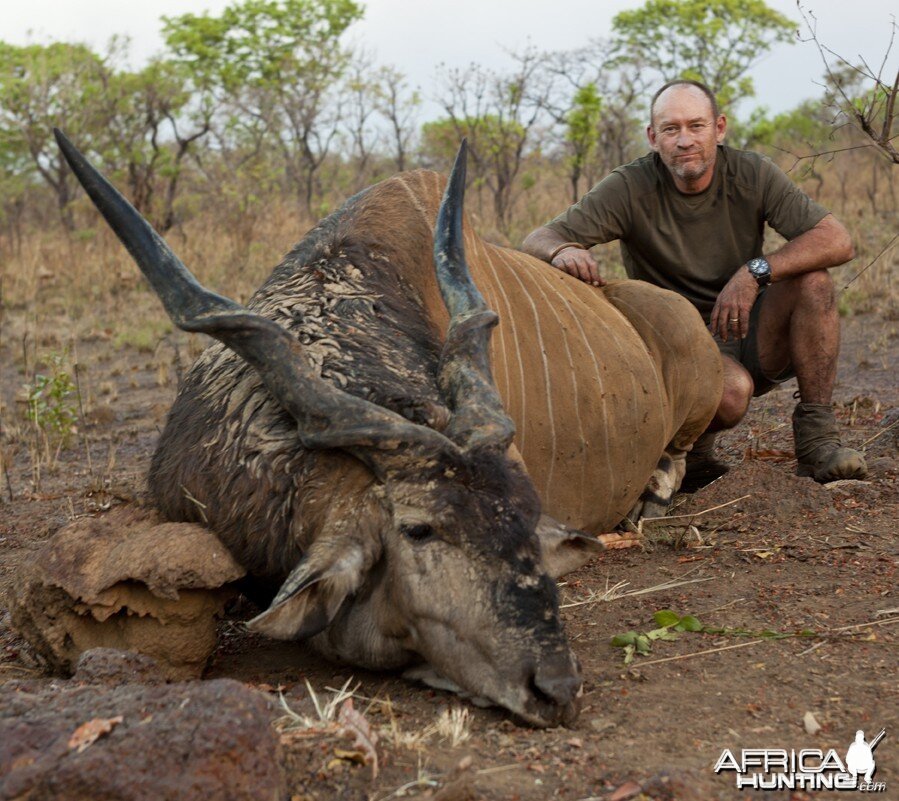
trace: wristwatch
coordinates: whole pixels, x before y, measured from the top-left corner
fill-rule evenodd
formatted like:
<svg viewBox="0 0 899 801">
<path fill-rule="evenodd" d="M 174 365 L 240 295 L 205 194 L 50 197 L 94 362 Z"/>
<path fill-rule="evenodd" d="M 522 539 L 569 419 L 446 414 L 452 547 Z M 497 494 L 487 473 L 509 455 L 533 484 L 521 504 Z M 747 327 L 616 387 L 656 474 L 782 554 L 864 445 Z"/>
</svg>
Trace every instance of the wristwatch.
<svg viewBox="0 0 899 801">
<path fill-rule="evenodd" d="M 759 287 L 764 287 L 771 283 L 772 278 L 770 265 L 764 257 L 750 259 L 747 263 L 747 267 L 750 273 L 756 280 Z"/>
</svg>

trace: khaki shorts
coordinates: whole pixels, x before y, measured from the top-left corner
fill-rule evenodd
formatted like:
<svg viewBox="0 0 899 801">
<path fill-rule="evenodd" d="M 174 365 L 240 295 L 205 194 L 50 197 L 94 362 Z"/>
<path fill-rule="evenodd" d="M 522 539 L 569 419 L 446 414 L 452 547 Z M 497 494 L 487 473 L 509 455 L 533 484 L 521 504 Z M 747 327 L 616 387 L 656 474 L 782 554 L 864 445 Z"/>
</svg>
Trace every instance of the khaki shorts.
<svg viewBox="0 0 899 801">
<path fill-rule="evenodd" d="M 746 339 L 729 339 L 725 343 L 715 334 L 714 339 L 721 353 L 729 356 L 742 365 L 749 373 L 752 378 L 755 387 L 753 395 L 757 397 L 766 393 L 778 385 L 795 377 L 795 372 L 792 365 L 788 365 L 779 375 L 772 377 L 765 374 L 759 361 L 757 337 L 758 323 L 761 308 L 765 300 L 766 288 L 762 287 L 750 313 L 750 321 L 748 333 Z"/>
</svg>

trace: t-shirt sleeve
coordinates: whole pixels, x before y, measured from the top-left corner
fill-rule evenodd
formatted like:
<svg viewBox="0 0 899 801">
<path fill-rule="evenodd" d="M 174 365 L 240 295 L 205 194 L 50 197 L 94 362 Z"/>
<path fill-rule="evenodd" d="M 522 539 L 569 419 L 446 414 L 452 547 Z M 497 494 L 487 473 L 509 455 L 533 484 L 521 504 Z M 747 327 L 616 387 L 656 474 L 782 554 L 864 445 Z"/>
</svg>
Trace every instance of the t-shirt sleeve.
<svg viewBox="0 0 899 801">
<path fill-rule="evenodd" d="M 791 240 L 814 227 L 830 212 L 807 195 L 779 168 L 767 158 L 762 158 L 760 177 L 762 184 L 764 215 L 766 220 L 771 227 L 787 240 Z"/>
<path fill-rule="evenodd" d="M 545 225 L 557 232 L 568 241 L 574 241 L 589 247 L 596 244 L 609 242 L 624 237 L 629 229 L 631 214 L 627 181 L 617 172 L 613 172 L 595 186 L 575 204 Z"/>
</svg>

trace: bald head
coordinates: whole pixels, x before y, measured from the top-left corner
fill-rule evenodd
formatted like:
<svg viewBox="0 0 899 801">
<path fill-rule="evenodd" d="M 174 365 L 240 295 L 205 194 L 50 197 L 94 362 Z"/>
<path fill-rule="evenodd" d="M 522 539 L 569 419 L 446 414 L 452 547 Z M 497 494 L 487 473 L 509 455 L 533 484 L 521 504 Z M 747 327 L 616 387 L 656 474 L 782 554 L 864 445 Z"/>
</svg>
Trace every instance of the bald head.
<svg viewBox="0 0 899 801">
<path fill-rule="evenodd" d="M 687 194 L 694 194 L 707 188 L 713 176 L 718 144 L 722 143 L 726 132 L 726 119 L 718 110 L 714 95 L 704 86 L 695 82 L 683 80 L 664 85 L 655 96 L 651 108 L 651 122 L 647 129 L 647 135 L 650 145 L 670 172 L 678 190 Z"/>
<path fill-rule="evenodd" d="M 650 124 L 654 126 L 656 119 L 656 110 L 658 105 L 667 103 L 675 97 L 680 96 L 694 98 L 698 100 L 704 99 L 707 104 L 710 119 L 715 120 L 720 116 L 720 110 L 715 95 L 708 87 L 699 82 L 686 79 L 679 79 L 665 84 L 656 92 L 652 99 L 650 109 Z"/>
</svg>

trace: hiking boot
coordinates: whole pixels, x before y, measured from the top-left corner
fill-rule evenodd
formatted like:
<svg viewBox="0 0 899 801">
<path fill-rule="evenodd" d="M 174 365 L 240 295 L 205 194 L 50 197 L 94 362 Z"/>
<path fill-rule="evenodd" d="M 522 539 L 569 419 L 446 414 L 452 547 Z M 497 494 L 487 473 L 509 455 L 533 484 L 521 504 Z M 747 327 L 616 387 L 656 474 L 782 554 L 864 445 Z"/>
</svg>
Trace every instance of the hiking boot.
<svg viewBox="0 0 899 801">
<path fill-rule="evenodd" d="M 714 458 L 716 432 L 705 432 L 697 440 L 686 456 L 686 473 L 679 489 L 683 493 L 692 493 L 718 479 L 729 471 L 729 466 Z"/>
<path fill-rule="evenodd" d="M 862 479 L 868 474 L 864 456 L 856 450 L 842 446 L 835 417 L 830 404 L 799 403 L 795 408 L 792 419 L 798 476 L 813 477 L 819 484 L 844 479 Z"/>
</svg>

